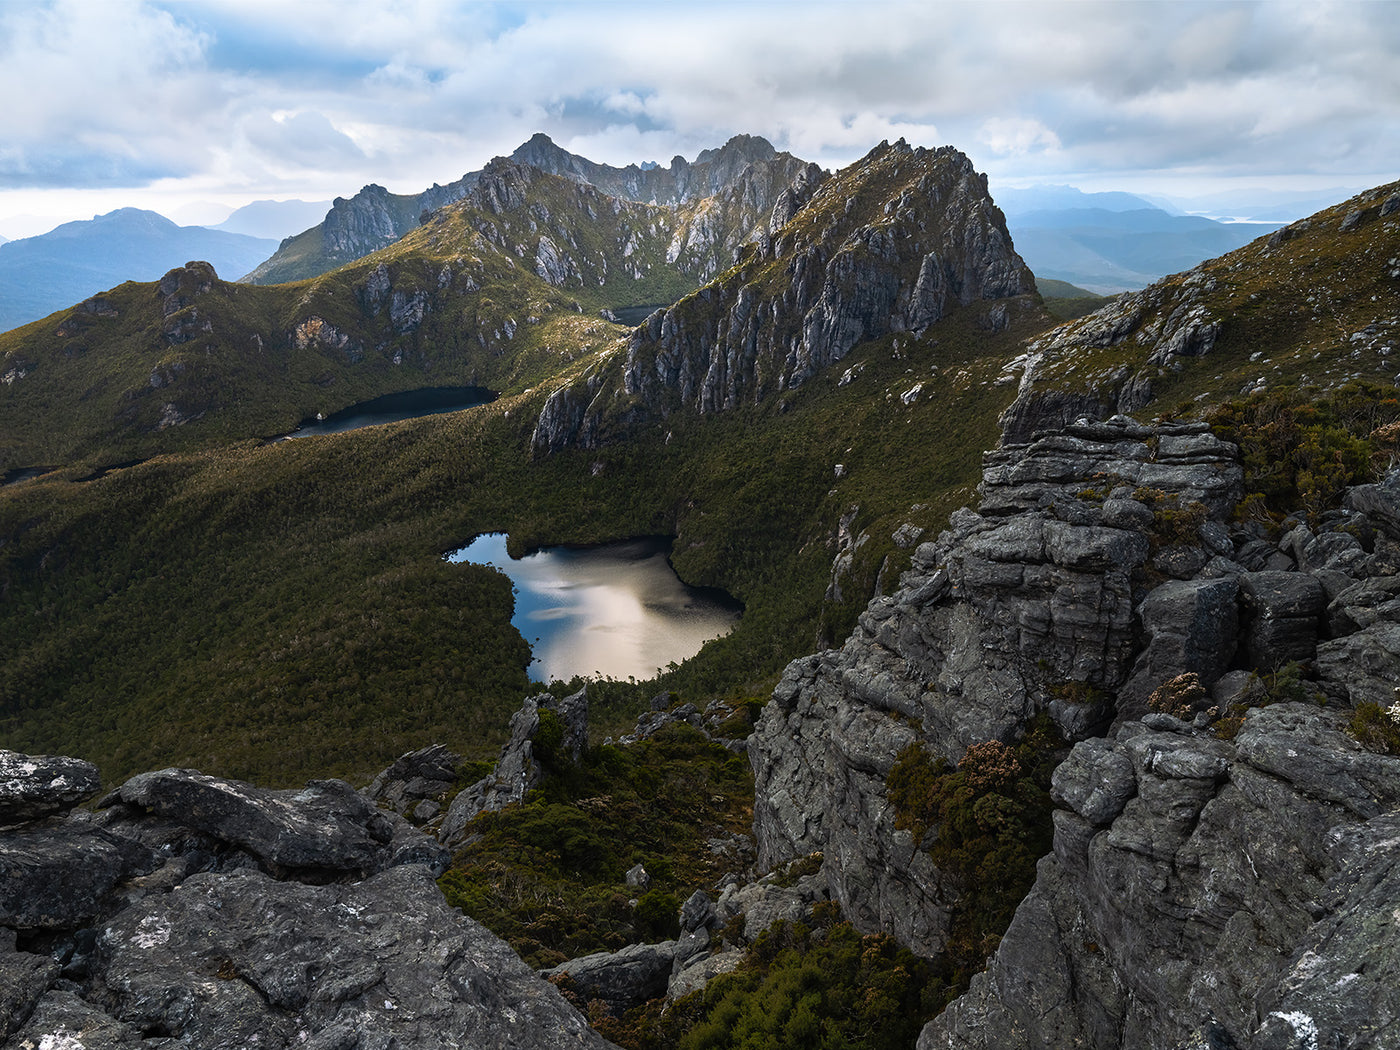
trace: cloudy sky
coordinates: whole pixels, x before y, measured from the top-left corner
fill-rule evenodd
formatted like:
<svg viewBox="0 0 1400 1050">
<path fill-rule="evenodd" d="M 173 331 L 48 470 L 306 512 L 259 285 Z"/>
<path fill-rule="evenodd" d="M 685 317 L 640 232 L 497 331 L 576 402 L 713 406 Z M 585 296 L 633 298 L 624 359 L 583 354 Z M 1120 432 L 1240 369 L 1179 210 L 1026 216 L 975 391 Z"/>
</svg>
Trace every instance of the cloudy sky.
<svg viewBox="0 0 1400 1050">
<path fill-rule="evenodd" d="M 1231 187 L 1357 189 L 1400 178 L 1400 2 L 948 2 L 895 0 L 507 3 L 411 0 L 0 0 L 0 235 L 18 237 L 126 205 L 154 208 L 183 222 L 216 221 L 233 206 L 263 198 L 319 200 L 352 193 L 371 180 L 401 193 L 452 180 L 543 130 L 568 149 L 613 164 L 687 156 L 746 131 L 830 168 L 852 162 L 883 138 L 962 148 L 1000 186 L 1048 183 L 1181 195 Z"/>
</svg>

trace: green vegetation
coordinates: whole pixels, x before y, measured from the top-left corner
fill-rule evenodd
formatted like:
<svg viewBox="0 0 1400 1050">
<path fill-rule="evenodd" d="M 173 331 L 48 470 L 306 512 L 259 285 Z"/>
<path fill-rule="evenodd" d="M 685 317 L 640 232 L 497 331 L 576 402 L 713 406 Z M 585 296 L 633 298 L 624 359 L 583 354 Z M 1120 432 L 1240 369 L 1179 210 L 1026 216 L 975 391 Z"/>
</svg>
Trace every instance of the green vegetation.
<svg viewBox="0 0 1400 1050">
<path fill-rule="evenodd" d="M 908 829 L 918 841 L 925 842 L 935 866 L 955 879 L 962 894 L 953 907 L 946 952 L 953 984 L 964 988 L 971 974 L 981 969 L 1035 878 L 1035 864 L 1051 848 L 1050 800 L 1048 792 L 1051 772 L 1068 751 L 1046 715 L 1041 715 L 1014 747 L 995 740 L 972 745 L 955 769 L 942 757 L 933 762 L 917 742 L 903 751 L 887 777 L 887 794 L 896 814 L 896 826 Z"/>
<path fill-rule="evenodd" d="M 676 1001 L 664 1010 L 652 1003 L 618 1019 L 595 1009 L 589 1016 L 600 1033 L 629 1050 L 658 1050 L 669 1047 L 690 1050 L 872 1050 L 913 1045 L 922 1026 L 946 1004 L 949 990 L 926 961 L 917 958 L 886 934 L 862 935 L 841 919 L 836 904 L 817 905 L 806 923 L 779 922 L 757 939 L 736 971 L 713 979 L 706 988 Z"/>
<path fill-rule="evenodd" d="M 752 822 L 753 782 L 747 758 L 710 741 L 685 723 L 672 726 L 627 748 L 605 745 L 592 748 L 576 766 L 549 746 L 544 718 L 536 741 L 550 758 L 540 760 L 548 775 L 521 805 L 478 817 L 470 831 L 481 836 L 465 849 L 439 882 L 448 899 L 508 941 L 531 966 L 547 967 L 584 954 L 677 936 L 679 904 L 697 889 L 709 890 L 735 859 L 710 851 L 708 840 L 734 832 L 747 833 Z M 649 891 L 640 897 L 624 883 L 624 872 L 640 862 L 654 881 Z"/>
<path fill-rule="evenodd" d="M 1084 328 L 1084 341 L 1040 364 L 1036 381 L 1041 389 L 1096 390 L 1111 405 L 1129 382 L 1138 394 L 1150 389 L 1147 411 L 1178 413 L 1184 404 L 1202 411 L 1237 392 L 1314 386 L 1329 391 L 1350 382 L 1393 386 L 1395 333 L 1381 304 L 1393 301 L 1395 260 L 1400 259 L 1400 223 L 1378 218 L 1378 203 L 1400 190 L 1398 182 L 1367 193 L 1370 202 L 1347 201 L 1293 226 L 1283 238 L 1266 237 L 1119 300 L 1111 337 L 1099 321 L 1071 320 L 1065 334 Z M 1149 351 L 1174 332 L 1188 332 L 1215 325 L 1209 352 L 1149 363 Z M 1343 232 L 1343 220 L 1361 205 L 1369 220 Z"/>
<path fill-rule="evenodd" d="M 995 441 L 995 416 L 1012 392 L 990 383 L 1016 332 L 979 340 L 975 325 L 955 316 L 923 341 L 907 336 L 867 343 L 847 359 L 864 370 L 851 383 L 827 374 L 746 413 L 675 417 L 626 443 L 532 459 L 526 450 L 544 393 L 508 396 L 481 408 L 327 437 L 171 453 L 88 481 L 85 465 L 0 489 L 0 627 L 8 652 L 0 667 L 0 731 L 8 748 L 74 753 L 97 762 L 108 779 L 173 763 L 280 785 L 331 774 L 365 780 L 406 750 L 440 740 L 472 758 L 489 757 L 525 691 L 528 654 L 512 626 L 509 584 L 494 571 L 443 562 L 440 555 L 484 531 L 509 530 L 516 551 L 555 542 L 586 543 L 637 535 L 674 534 L 673 563 L 688 583 L 721 587 L 746 604 L 739 627 L 656 684 L 696 695 L 762 695 L 789 660 L 843 634 L 878 583 L 891 587 L 908 556 L 889 537 L 906 520 L 931 529 L 971 492 L 981 450 Z M 870 534 L 843 588 L 843 602 L 823 607 L 839 517 L 856 506 L 853 528 Z M 897 394 L 935 371 L 952 376 L 941 393 L 904 405 Z"/>
<path fill-rule="evenodd" d="M 1394 452 L 1396 425 L 1400 420 L 1400 398 L 1395 387 L 1356 381 L 1328 391 L 1312 387 L 1287 387 L 1221 403 L 1207 418 L 1219 435 L 1240 445 L 1249 495 L 1240 512 L 1270 521 L 1301 509 L 1314 525 L 1322 513 L 1336 507 L 1348 486 L 1373 480 L 1379 470 L 1388 467 Z"/>
<path fill-rule="evenodd" d="M 1099 295 L 1065 281 L 1036 277 L 1036 288 L 1044 300 L 1047 311 L 1058 321 L 1066 321 L 1086 315 L 1113 301 L 1114 295 Z"/>
<path fill-rule="evenodd" d="M 1222 739 L 1233 739 L 1242 727 L 1248 710 L 1278 703 L 1304 702 L 1312 698 L 1322 703 L 1322 696 L 1315 687 L 1307 684 L 1308 665 L 1297 661 L 1290 661 L 1272 671 L 1252 672 L 1240 699 L 1215 714 L 1219 716 L 1212 722 L 1212 733 Z"/>
<path fill-rule="evenodd" d="M 1356 708 L 1350 723 L 1350 729 L 1353 735 L 1367 749 L 1378 753 L 1400 756 L 1400 701 L 1384 709 L 1377 703 L 1371 702 L 1359 704 Z"/>
</svg>

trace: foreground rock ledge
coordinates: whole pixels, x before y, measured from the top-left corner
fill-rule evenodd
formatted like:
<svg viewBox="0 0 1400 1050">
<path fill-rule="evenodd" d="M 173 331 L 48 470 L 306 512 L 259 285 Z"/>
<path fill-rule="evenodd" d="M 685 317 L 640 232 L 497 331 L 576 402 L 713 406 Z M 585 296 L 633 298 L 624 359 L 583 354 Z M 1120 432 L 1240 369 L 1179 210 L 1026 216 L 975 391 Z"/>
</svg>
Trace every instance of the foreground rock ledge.
<svg viewBox="0 0 1400 1050">
<path fill-rule="evenodd" d="M 270 791 L 182 769 L 142 775 L 103 800 L 103 812 L 32 820 L 0 832 L 0 1047 L 16 1050 L 133 1047 L 384 1049 L 391 1047 L 609 1048 L 555 988 L 527 967 L 505 943 L 446 903 L 433 879 L 445 859 L 442 847 L 394 814 L 376 810 L 340 781 L 316 782 L 303 791 Z M 41 798 L 65 760 L 20 756 L 11 765 L 39 786 L 15 786 L 14 797 Z"/>
</svg>

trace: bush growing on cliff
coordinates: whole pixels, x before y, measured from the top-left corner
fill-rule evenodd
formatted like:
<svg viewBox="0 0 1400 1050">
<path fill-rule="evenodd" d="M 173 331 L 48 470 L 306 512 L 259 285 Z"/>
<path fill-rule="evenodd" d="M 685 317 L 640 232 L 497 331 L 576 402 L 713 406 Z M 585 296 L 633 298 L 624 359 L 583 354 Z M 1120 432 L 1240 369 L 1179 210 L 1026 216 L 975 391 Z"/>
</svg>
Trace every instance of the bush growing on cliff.
<svg viewBox="0 0 1400 1050">
<path fill-rule="evenodd" d="M 1350 723 L 1351 734 L 1367 749 L 1381 754 L 1400 755 L 1400 699 L 1390 707 L 1385 709 L 1375 702 L 1362 703 L 1357 706 Z"/>
<path fill-rule="evenodd" d="M 938 869 L 954 877 L 963 895 L 954 906 L 947 949 L 960 984 L 983 965 L 1034 879 L 1036 862 L 1052 847 L 1050 776 L 1065 747 L 1047 718 L 1041 716 L 1016 746 L 993 741 L 972 745 L 955 769 L 943 758 L 931 762 L 921 746 L 913 743 L 900 754 L 887 779 L 888 796 L 895 809 L 897 827 L 908 829 L 919 841 L 937 831 L 927 848 Z"/>
<path fill-rule="evenodd" d="M 1207 416 L 1214 432 L 1241 447 L 1249 509 L 1256 517 L 1266 509 L 1281 514 L 1303 509 L 1314 523 L 1320 514 L 1336 506 L 1348 486 L 1368 481 L 1387 466 L 1395 447 L 1395 423 L 1400 420 L 1400 402 L 1394 390 L 1356 381 L 1324 394 L 1308 389 L 1284 388 L 1224 402 Z"/>
<path fill-rule="evenodd" d="M 708 840 L 752 826 L 753 778 L 747 760 L 708 740 L 689 725 L 677 724 L 626 748 L 606 745 L 590 749 L 579 763 L 544 764 L 546 776 L 523 804 L 479 816 L 472 829 L 481 836 L 465 849 L 439 882 L 448 900 L 510 943 L 529 964 L 542 968 L 591 952 L 618 949 L 630 943 L 676 936 L 679 902 L 697 889 L 709 889 L 734 859 L 711 851 Z M 653 879 L 653 887 L 632 906 L 636 891 L 623 884 L 626 870 L 640 861 Z M 562 724 L 553 753 L 562 753 Z"/>
</svg>

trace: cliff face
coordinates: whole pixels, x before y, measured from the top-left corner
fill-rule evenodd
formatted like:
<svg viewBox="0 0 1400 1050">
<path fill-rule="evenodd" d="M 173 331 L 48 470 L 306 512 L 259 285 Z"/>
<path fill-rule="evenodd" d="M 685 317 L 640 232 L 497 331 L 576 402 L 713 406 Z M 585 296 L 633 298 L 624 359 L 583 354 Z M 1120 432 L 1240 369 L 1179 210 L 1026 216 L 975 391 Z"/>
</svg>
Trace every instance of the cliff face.
<svg viewBox="0 0 1400 1050">
<path fill-rule="evenodd" d="M 1400 610 L 1391 599 L 1400 553 L 1400 477 L 1350 490 L 1343 508 L 1270 541 L 1259 527 L 1229 519 L 1242 482 L 1236 450 L 1198 425 L 1141 426 L 1121 416 L 1102 423 L 1077 423 L 986 455 L 980 512 L 959 511 L 936 543 L 923 544 L 896 594 L 872 601 L 845 647 L 791 664 L 749 744 L 756 777 L 755 830 L 761 868 L 819 850 L 831 895 L 863 930 L 885 930 L 930 957 L 941 954 L 965 886 L 935 866 L 924 842 L 897 827 L 886 781 L 899 753 L 911 743 L 954 764 L 974 742 L 1017 739 L 1036 712 L 1047 711 L 1075 747 L 1054 776 L 1054 846 L 983 977 L 923 1033 L 921 1050 L 937 1047 L 1386 1047 L 1394 1044 L 1400 1001 L 1392 912 L 1400 898 L 1392 845 L 1400 822 L 1400 760 L 1367 751 L 1345 729 L 1352 707 L 1366 700 L 1390 705 L 1400 673 Z M 1305 700 L 1263 706 L 1270 673 L 1303 661 L 1314 677 L 1278 694 Z M 1204 688 L 1170 715 L 1153 693 L 1189 671 Z M 1249 707 L 1235 736 L 1219 720 Z"/>
<path fill-rule="evenodd" d="M 635 202 L 675 206 L 722 194 L 737 182 L 750 165 L 763 164 L 788 169 L 793 175 L 807 165 L 788 153 L 778 153 L 769 142 L 759 136 L 741 135 L 733 137 L 722 147 L 703 151 L 692 164 L 680 156 L 673 158 L 668 168 L 655 167 L 643 168 L 635 164 L 620 168 L 594 162 L 563 150 L 546 135 L 538 133 L 511 154 L 511 159 L 543 171 L 592 185 L 606 194 Z"/>
<path fill-rule="evenodd" d="M 860 162 L 827 181 L 814 169 L 804 171 L 775 201 L 766 233 L 735 267 L 695 294 L 650 318 L 630 337 L 623 357 L 553 394 L 540 417 L 533 441 L 538 451 L 600 443 L 614 428 L 684 410 L 712 412 L 735 408 L 798 385 L 842 357 L 856 344 L 894 332 L 923 332 L 955 308 L 982 304 L 986 326 L 995 330 L 1008 324 L 1007 300 L 1033 292 L 1033 279 L 1012 247 L 1002 217 L 967 158 L 953 149 L 912 149 L 902 142 L 878 147 Z"/>
<path fill-rule="evenodd" d="M 369 184 L 350 198 L 337 197 L 321 224 L 293 237 L 286 238 L 276 252 L 241 279 L 252 284 L 274 284 L 312 277 L 390 245 L 418 226 L 422 214 L 462 199 L 477 182 L 480 173 L 472 172 L 445 186 L 435 185 L 420 193 L 412 195 L 391 194 L 382 186 Z"/>
<path fill-rule="evenodd" d="M 865 930 L 886 929 L 928 956 L 940 953 L 957 891 L 906 832 L 896 829 L 884 783 L 901 749 L 916 741 L 955 764 L 973 742 L 1014 739 L 1037 711 L 1048 710 L 1069 740 L 1101 731 L 1114 715 L 1110 705 L 1062 698 L 1069 695 L 1113 696 L 1131 677 L 1139 651 L 1135 608 L 1146 596 L 1144 572 L 1174 569 L 1153 541 L 1154 511 L 1133 496 L 1150 487 L 1180 506 L 1198 502 L 1207 509 L 1213 542 L 1229 546 L 1221 517 L 1239 494 L 1240 471 L 1230 447 L 1197 427 L 1150 429 L 1124 420 L 1075 428 L 987 455 L 981 512 L 960 511 L 937 541 L 920 546 L 896 593 L 871 603 L 842 650 L 816 654 L 789 666 L 749 745 L 756 776 L 755 828 L 761 867 L 819 850 L 834 893 L 848 916 Z"/>
<path fill-rule="evenodd" d="M 1343 731 L 1337 714 L 1306 704 L 1282 704 L 1253 711 L 1234 741 L 1225 741 L 1161 715 L 1125 725 L 1114 738 L 1082 742 L 1056 772 L 1055 846 L 990 964 L 968 992 L 922 1032 L 918 1050 L 1081 1046 L 1089 1048 L 1229 1047 L 1233 1048 L 1390 1047 L 1400 1036 L 1400 960 L 1393 915 L 1400 892 L 1394 848 L 1400 828 L 1400 760 L 1367 753 Z"/>
</svg>

